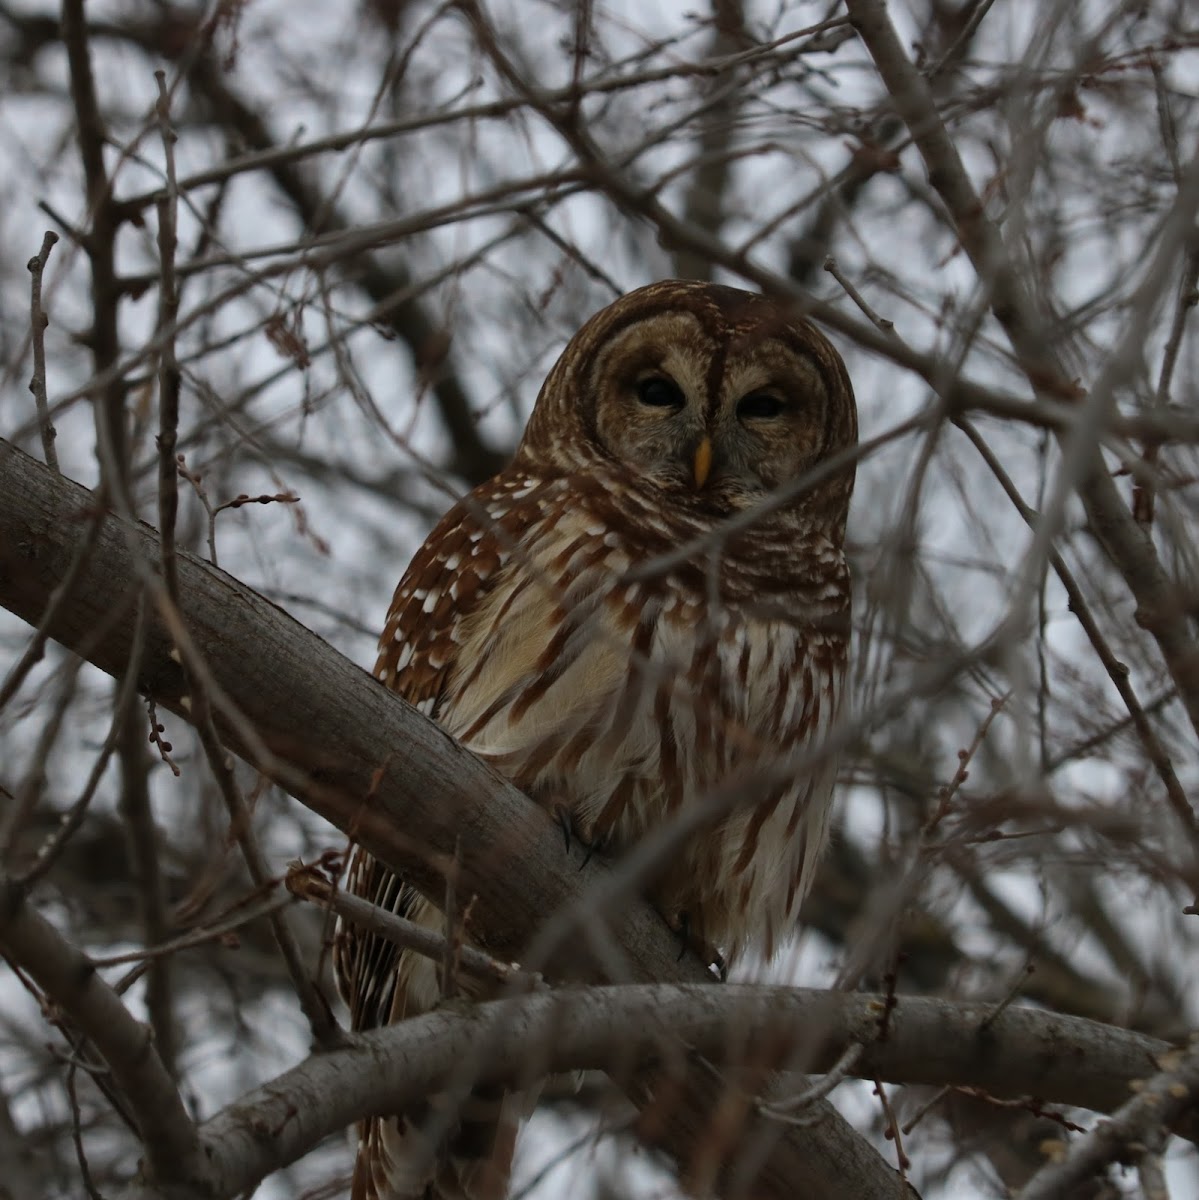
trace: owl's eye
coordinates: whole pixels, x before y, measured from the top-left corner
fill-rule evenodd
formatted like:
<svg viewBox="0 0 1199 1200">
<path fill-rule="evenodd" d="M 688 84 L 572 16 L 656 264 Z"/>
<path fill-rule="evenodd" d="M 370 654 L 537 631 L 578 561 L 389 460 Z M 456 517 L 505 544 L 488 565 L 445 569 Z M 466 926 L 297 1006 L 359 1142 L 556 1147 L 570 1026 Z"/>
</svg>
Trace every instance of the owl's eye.
<svg viewBox="0 0 1199 1200">
<path fill-rule="evenodd" d="M 739 419 L 769 419 L 779 416 L 784 410 L 786 406 L 782 399 L 769 393 L 753 393 L 741 399 L 737 406 L 737 415 Z"/>
<path fill-rule="evenodd" d="M 676 383 L 666 377 L 654 376 L 639 381 L 636 386 L 636 394 L 642 404 L 655 407 L 682 408 L 684 404 L 684 395 Z"/>
</svg>

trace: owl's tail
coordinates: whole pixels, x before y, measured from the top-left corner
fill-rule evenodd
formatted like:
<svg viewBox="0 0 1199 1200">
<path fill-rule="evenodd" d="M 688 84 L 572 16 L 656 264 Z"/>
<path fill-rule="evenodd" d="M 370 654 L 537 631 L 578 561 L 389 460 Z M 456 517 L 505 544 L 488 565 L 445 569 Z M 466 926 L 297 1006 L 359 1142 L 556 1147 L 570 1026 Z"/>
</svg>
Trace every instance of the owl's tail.
<svg viewBox="0 0 1199 1200">
<path fill-rule="evenodd" d="M 368 1119 L 359 1125 L 359 1143 L 351 1193 L 352 1200 L 502 1200 L 506 1196 L 517 1130 L 527 1107 L 527 1098 L 490 1086 L 476 1086 L 464 1097 L 441 1093 L 428 1097 L 419 1108 L 396 1116 Z M 360 1030 L 390 1025 L 433 1009 L 441 998 L 437 967 L 432 961 L 348 925 L 339 927 L 334 960 L 339 985 L 350 1009 L 353 1029 Z M 359 848 L 351 864 L 346 887 L 355 894 L 440 934 L 444 920 L 437 908 Z"/>
<path fill-rule="evenodd" d="M 374 1118 L 362 1123 L 351 1196 L 353 1200 L 503 1200 L 507 1194 L 510 1170 L 519 1120 L 514 1097 L 496 1088 L 476 1088 L 450 1117 L 438 1111 L 438 1096 L 422 1112 L 398 1118 Z M 452 1132 L 434 1142 L 427 1131 L 448 1124 Z"/>
</svg>

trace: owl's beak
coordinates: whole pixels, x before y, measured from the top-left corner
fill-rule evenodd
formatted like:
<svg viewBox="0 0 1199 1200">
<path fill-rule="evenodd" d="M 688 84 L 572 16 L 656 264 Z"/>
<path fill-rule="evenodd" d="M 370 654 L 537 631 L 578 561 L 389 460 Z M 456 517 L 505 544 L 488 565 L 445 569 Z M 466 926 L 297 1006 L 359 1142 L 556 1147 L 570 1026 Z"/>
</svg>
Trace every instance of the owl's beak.
<svg viewBox="0 0 1199 1200">
<path fill-rule="evenodd" d="M 702 489 L 710 473 L 713 455 L 712 443 L 709 437 L 705 436 L 696 447 L 694 459 L 694 478 L 697 489 Z"/>
</svg>

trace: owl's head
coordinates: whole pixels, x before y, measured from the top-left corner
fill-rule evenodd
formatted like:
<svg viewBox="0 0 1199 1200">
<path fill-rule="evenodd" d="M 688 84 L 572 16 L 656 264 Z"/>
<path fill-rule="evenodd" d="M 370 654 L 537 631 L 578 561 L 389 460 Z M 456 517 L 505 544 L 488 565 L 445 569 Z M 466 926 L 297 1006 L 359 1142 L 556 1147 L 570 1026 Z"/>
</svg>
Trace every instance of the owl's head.
<svg viewBox="0 0 1199 1200">
<path fill-rule="evenodd" d="M 624 471 L 640 484 L 661 490 L 664 499 L 719 516 L 750 509 L 804 477 L 815 465 L 856 442 L 856 412 L 852 389 L 840 356 L 821 333 L 781 301 L 732 288 L 699 282 L 665 281 L 631 292 L 591 318 L 571 340 L 543 386 L 519 454 L 543 469 Z M 851 465 L 800 493 L 787 508 L 842 529 L 854 478 Z"/>
</svg>

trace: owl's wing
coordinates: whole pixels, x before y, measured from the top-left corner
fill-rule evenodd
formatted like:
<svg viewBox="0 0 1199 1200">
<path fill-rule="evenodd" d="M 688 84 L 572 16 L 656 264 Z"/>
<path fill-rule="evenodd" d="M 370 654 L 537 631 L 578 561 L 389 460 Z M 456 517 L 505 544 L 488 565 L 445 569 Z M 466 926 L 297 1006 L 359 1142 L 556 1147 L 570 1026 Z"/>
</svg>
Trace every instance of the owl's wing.
<svg viewBox="0 0 1199 1200">
<path fill-rule="evenodd" d="M 535 487 L 523 474 L 509 471 L 476 489 L 443 517 L 414 557 L 395 591 L 379 646 L 374 676 L 427 716 L 439 719 L 456 662 L 464 624 L 499 576 L 513 546 L 536 515 L 536 505 L 511 505 L 511 495 Z M 346 923 L 339 930 L 334 949 L 334 969 L 338 986 L 350 1009 L 353 1030 L 362 1030 L 388 1024 L 395 996 L 400 948 L 384 939 Z M 418 894 L 359 846 L 354 849 L 345 885 L 350 892 L 398 915 L 409 915 Z"/>
</svg>

